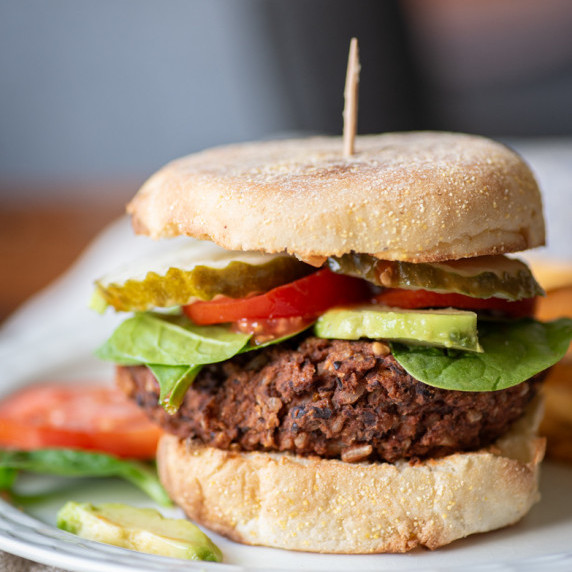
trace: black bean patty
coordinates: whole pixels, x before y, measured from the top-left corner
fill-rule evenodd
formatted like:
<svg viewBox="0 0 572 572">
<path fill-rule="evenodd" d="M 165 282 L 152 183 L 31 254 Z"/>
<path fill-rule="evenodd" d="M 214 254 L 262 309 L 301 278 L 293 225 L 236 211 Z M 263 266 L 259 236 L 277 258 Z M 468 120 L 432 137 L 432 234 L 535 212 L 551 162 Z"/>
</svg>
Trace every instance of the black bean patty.
<svg viewBox="0 0 572 572">
<path fill-rule="evenodd" d="M 183 404 L 175 415 L 169 415 L 157 404 L 159 390 L 155 378 L 145 366 L 118 367 L 118 384 L 146 410 L 149 416 L 167 431 L 183 438 L 190 437 L 209 445 L 224 449 L 287 451 L 349 461 L 415 459 L 444 456 L 453 452 L 477 449 L 491 443 L 508 430 L 509 426 L 522 415 L 527 404 L 536 394 L 542 374 L 509 389 L 491 392 L 466 392 L 437 389 L 415 380 L 394 359 L 386 345 L 379 342 L 330 340 L 310 337 L 302 341 L 281 344 L 238 356 L 225 362 L 204 367 L 186 396 Z"/>
</svg>

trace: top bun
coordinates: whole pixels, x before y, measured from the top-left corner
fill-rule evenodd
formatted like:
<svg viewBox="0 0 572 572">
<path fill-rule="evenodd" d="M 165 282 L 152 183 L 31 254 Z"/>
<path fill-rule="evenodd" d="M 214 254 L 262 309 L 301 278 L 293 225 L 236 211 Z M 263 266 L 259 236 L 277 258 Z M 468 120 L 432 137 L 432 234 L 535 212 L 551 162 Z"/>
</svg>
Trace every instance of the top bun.
<svg viewBox="0 0 572 572">
<path fill-rule="evenodd" d="M 356 154 L 345 158 L 341 137 L 324 137 L 243 144 L 216 148 L 182 158 L 167 165 L 148 180 L 128 206 L 136 232 L 156 238 L 184 235 L 210 240 L 227 249 L 290 253 L 310 261 L 351 252 L 371 254 L 381 259 L 417 262 L 431 262 L 523 250 L 544 244 L 544 224 L 539 189 L 529 168 L 518 155 L 503 145 L 481 137 L 439 132 L 411 132 L 356 137 Z"/>
</svg>

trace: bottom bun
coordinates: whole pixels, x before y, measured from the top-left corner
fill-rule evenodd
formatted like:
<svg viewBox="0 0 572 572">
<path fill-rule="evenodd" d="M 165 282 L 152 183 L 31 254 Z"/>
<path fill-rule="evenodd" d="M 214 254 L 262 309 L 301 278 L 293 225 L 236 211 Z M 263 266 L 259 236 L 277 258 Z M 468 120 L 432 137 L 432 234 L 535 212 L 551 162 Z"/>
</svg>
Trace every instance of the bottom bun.
<svg viewBox="0 0 572 572">
<path fill-rule="evenodd" d="M 408 462 L 351 464 L 336 460 L 276 453 L 224 451 L 167 435 L 161 439 L 158 452 L 158 464 L 161 480 L 172 498 L 191 519 L 238 542 L 303 551 L 333 553 L 360 553 L 405 552 L 419 546 L 434 549 L 470 534 L 492 530 L 514 523 L 523 517 L 538 499 L 538 469 L 544 453 L 545 440 L 535 436 L 541 408 L 538 398 L 524 417 L 514 424 L 509 433 L 488 448 L 413 464 Z"/>
</svg>

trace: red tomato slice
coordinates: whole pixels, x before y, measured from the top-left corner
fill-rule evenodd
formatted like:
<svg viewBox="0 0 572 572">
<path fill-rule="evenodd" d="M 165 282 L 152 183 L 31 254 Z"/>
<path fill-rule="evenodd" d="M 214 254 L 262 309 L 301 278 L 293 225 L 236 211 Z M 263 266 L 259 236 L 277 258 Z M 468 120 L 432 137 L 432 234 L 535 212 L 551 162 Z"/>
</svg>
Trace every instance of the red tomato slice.
<svg viewBox="0 0 572 572">
<path fill-rule="evenodd" d="M 297 316 L 305 318 L 315 318 L 331 307 L 356 303 L 368 299 L 370 292 L 369 287 L 364 280 L 334 273 L 327 269 L 322 269 L 308 276 L 271 290 L 264 294 L 248 298 L 233 299 L 222 298 L 206 302 L 196 302 L 184 307 L 184 312 L 195 324 L 206 325 L 237 321 L 243 319 L 271 319 Z"/>
<path fill-rule="evenodd" d="M 517 301 L 509 301 L 499 298 L 480 299 L 454 293 L 444 294 L 423 290 L 413 290 L 393 288 L 387 288 L 374 298 L 376 302 L 384 305 L 409 309 L 449 307 L 474 310 L 492 310 L 501 312 L 510 317 L 516 318 L 533 316 L 536 298 L 530 298 Z"/>
<path fill-rule="evenodd" d="M 243 319 L 239 320 L 233 323 L 233 331 L 249 334 L 252 336 L 250 343 L 256 345 L 261 345 L 280 338 L 299 332 L 312 324 L 314 320 L 296 316 L 297 317 L 264 319 L 253 319 L 255 320 Z"/>
<path fill-rule="evenodd" d="M 65 447 L 98 451 L 129 458 L 147 459 L 155 456 L 157 441 L 161 433 L 160 429 L 151 422 L 139 408 L 117 389 L 99 386 L 73 386 L 61 384 L 44 384 L 23 389 L 0 402 L 0 447 L 29 450 L 54 447 Z"/>
</svg>

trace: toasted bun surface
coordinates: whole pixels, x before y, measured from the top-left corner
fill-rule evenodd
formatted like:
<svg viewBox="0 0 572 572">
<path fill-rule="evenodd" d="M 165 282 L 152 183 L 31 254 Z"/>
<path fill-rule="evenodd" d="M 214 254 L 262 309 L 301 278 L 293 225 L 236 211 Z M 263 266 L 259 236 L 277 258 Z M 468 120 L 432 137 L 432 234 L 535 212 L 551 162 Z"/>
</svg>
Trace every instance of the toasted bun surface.
<svg viewBox="0 0 572 572">
<path fill-rule="evenodd" d="M 534 436 L 540 408 L 538 399 L 526 416 L 515 424 L 509 433 L 489 448 L 470 453 L 460 453 L 414 465 L 407 463 L 348 464 L 341 461 L 299 457 L 285 454 L 231 452 L 180 441 L 174 436 L 164 436 L 160 442 L 157 460 L 161 479 L 174 501 L 181 506 L 190 518 L 234 540 L 244 543 L 304 551 L 338 553 L 404 552 L 421 545 L 433 549 L 473 533 L 496 529 L 518 521 L 538 499 L 538 467 L 544 452 L 544 440 Z"/>
<path fill-rule="evenodd" d="M 290 253 L 306 259 L 355 252 L 372 254 L 382 259 L 427 262 L 523 250 L 544 244 L 544 226 L 540 195 L 532 173 L 519 156 L 501 144 L 476 136 L 434 132 L 417 132 L 357 137 L 355 156 L 343 157 L 341 137 L 325 137 L 244 144 L 211 149 L 170 163 L 148 180 L 128 207 L 136 231 L 156 238 L 187 235 L 210 240 L 227 249 Z"/>
</svg>

